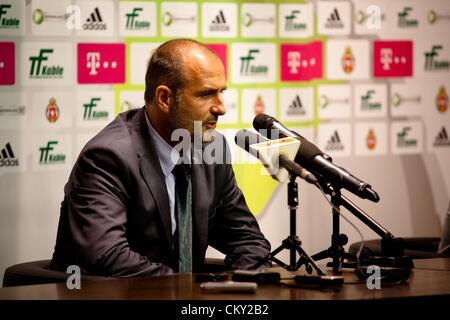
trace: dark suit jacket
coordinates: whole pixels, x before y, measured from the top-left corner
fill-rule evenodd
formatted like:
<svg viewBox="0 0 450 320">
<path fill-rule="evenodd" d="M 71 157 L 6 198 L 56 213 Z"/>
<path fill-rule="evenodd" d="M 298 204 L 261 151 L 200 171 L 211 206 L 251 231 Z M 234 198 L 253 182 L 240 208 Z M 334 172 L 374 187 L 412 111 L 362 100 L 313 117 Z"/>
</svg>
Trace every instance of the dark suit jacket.
<svg viewBox="0 0 450 320">
<path fill-rule="evenodd" d="M 114 276 L 160 275 L 176 272 L 178 255 L 171 231 L 169 202 L 164 178 L 146 121 L 145 109 L 141 108 L 122 113 L 87 144 L 81 152 L 64 188 L 65 196 L 62 202 L 56 242 L 51 268 L 65 271 L 68 265 L 78 265 L 84 273 Z M 204 263 L 206 250 L 209 244 L 226 255 L 225 263 L 232 268 L 248 268 L 270 253 L 270 245 L 260 231 L 254 216 L 250 213 L 241 190 L 237 187 L 232 167 L 228 164 L 193 164 L 193 271 L 198 272 Z"/>
</svg>

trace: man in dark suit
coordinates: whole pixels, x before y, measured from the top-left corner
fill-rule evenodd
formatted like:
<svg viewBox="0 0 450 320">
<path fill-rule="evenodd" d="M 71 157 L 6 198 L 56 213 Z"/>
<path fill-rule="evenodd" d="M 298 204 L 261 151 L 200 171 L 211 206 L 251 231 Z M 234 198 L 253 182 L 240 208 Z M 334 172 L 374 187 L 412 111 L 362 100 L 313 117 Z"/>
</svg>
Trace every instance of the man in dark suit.
<svg viewBox="0 0 450 320">
<path fill-rule="evenodd" d="M 166 42 L 155 51 L 149 63 L 146 76 L 145 107 L 122 113 L 87 144 L 81 152 L 64 188 L 65 196 L 62 203 L 58 231 L 51 269 L 66 270 L 68 265 L 78 265 L 84 273 L 118 277 L 173 274 L 179 272 L 181 256 L 187 254 L 189 261 L 188 272 L 201 272 L 205 259 L 206 248 L 210 245 L 226 255 L 225 264 L 231 268 L 247 269 L 270 253 L 270 245 L 260 231 L 256 220 L 247 207 L 243 194 L 237 185 L 230 163 L 216 163 L 194 162 L 183 169 L 191 178 L 191 193 L 185 193 L 191 211 L 190 220 L 189 244 L 180 248 L 180 215 L 175 188 L 179 182 L 173 170 L 177 159 L 192 161 L 192 154 L 174 154 L 173 148 L 179 143 L 171 137 L 175 130 L 185 130 L 192 141 L 199 135 L 205 143 L 225 141 L 223 136 L 214 131 L 219 116 L 226 114 L 221 94 L 226 88 L 223 64 L 214 52 L 204 45 L 192 40 L 178 39 Z M 226 158 L 227 148 L 224 142 L 222 151 Z M 201 130 L 195 130 L 194 121 Z"/>
</svg>

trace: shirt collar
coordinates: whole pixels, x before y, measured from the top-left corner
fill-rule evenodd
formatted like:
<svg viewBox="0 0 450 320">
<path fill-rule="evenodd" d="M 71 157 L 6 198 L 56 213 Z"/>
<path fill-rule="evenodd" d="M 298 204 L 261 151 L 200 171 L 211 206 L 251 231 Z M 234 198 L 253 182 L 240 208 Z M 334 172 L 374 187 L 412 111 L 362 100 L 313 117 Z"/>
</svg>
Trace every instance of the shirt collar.
<svg viewBox="0 0 450 320">
<path fill-rule="evenodd" d="M 152 137 L 155 147 L 161 166 L 163 173 L 166 177 L 171 174 L 177 162 L 180 157 L 179 153 L 162 138 L 157 132 L 152 125 L 150 121 L 146 112 L 145 111 L 146 116 L 145 117 L 148 125 L 150 136 Z M 172 151 L 174 154 L 174 159 L 172 159 Z"/>
</svg>

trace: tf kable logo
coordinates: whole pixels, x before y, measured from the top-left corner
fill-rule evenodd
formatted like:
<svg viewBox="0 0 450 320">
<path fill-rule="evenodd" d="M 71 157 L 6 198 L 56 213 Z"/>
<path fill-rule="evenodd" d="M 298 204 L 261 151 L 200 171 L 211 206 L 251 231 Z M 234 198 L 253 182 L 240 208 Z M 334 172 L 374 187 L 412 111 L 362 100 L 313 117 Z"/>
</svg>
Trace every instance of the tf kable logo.
<svg viewBox="0 0 450 320">
<path fill-rule="evenodd" d="M 20 25 L 20 19 L 13 17 L 9 16 L 9 12 L 12 8 L 12 4 L 2 4 L 4 3 L 0 4 L 0 29 L 18 29 Z"/>
<path fill-rule="evenodd" d="M 78 83 L 83 84 L 88 84 L 99 83 L 104 84 L 121 83 L 125 83 L 125 44 L 121 43 L 79 43 L 77 49 L 77 56 L 78 66 L 77 75 Z"/>
<path fill-rule="evenodd" d="M 429 51 L 424 52 L 425 60 L 424 70 L 428 72 L 437 71 L 446 71 L 450 70 L 450 61 L 446 59 L 441 59 L 440 55 L 440 51 L 443 50 L 443 45 L 438 44 L 436 45 L 432 45 L 431 50 Z"/>
<path fill-rule="evenodd" d="M 267 74 L 268 70 L 268 66 L 262 64 L 260 65 L 256 65 L 251 62 L 256 59 L 254 57 L 260 53 L 260 49 L 249 49 L 247 55 L 245 56 L 240 57 L 241 63 L 240 74 L 244 76 L 247 76 L 263 74 Z"/>
<path fill-rule="evenodd" d="M 94 97 L 90 99 L 90 102 L 83 104 L 84 111 L 83 116 L 83 120 L 88 120 L 86 121 L 95 120 L 107 119 L 108 117 L 109 112 L 104 110 L 97 110 L 96 111 L 98 103 L 102 100 L 101 99 L 100 97 Z"/>
<path fill-rule="evenodd" d="M 151 23 L 150 21 L 140 20 L 139 17 L 140 13 L 143 11 L 143 7 L 134 7 L 131 12 L 129 12 L 125 14 L 126 18 L 126 27 L 124 27 L 128 30 L 149 30 L 150 28 Z"/>
<path fill-rule="evenodd" d="M 37 56 L 29 56 L 30 65 L 29 78 L 32 79 L 59 79 L 63 78 L 64 74 L 64 67 L 58 64 L 48 63 L 50 59 L 54 53 L 54 48 L 41 48 Z"/>
<path fill-rule="evenodd" d="M 52 164 L 56 164 L 65 163 L 66 157 L 66 155 L 62 153 L 54 153 L 50 151 L 55 151 L 55 146 L 58 145 L 58 141 L 54 140 L 56 141 L 48 141 L 46 146 L 40 147 L 39 149 L 40 153 L 39 164 L 43 165 Z"/>
</svg>

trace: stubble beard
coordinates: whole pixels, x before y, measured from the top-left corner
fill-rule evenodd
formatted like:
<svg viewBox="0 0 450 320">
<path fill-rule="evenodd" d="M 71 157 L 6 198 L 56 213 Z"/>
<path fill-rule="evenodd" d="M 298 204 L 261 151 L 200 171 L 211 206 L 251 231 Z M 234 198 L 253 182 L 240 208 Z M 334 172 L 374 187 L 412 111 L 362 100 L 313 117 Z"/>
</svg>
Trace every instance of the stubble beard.
<svg viewBox="0 0 450 320">
<path fill-rule="evenodd" d="M 214 134 L 215 130 L 210 129 L 203 132 L 203 128 L 204 122 L 215 120 L 218 120 L 213 116 L 208 117 L 206 120 L 198 120 L 194 113 L 186 111 L 186 109 L 182 108 L 183 104 L 181 97 L 181 91 L 178 91 L 175 96 L 175 100 L 169 112 L 169 120 L 171 125 L 174 130 L 179 129 L 183 129 L 188 131 L 191 137 L 192 141 L 201 141 L 205 143 L 213 142 L 215 138 Z M 194 124 L 195 120 L 202 124 L 195 126 Z M 201 128 L 200 130 L 196 130 L 197 128 Z M 194 139 L 195 136 L 198 139 Z"/>
</svg>

